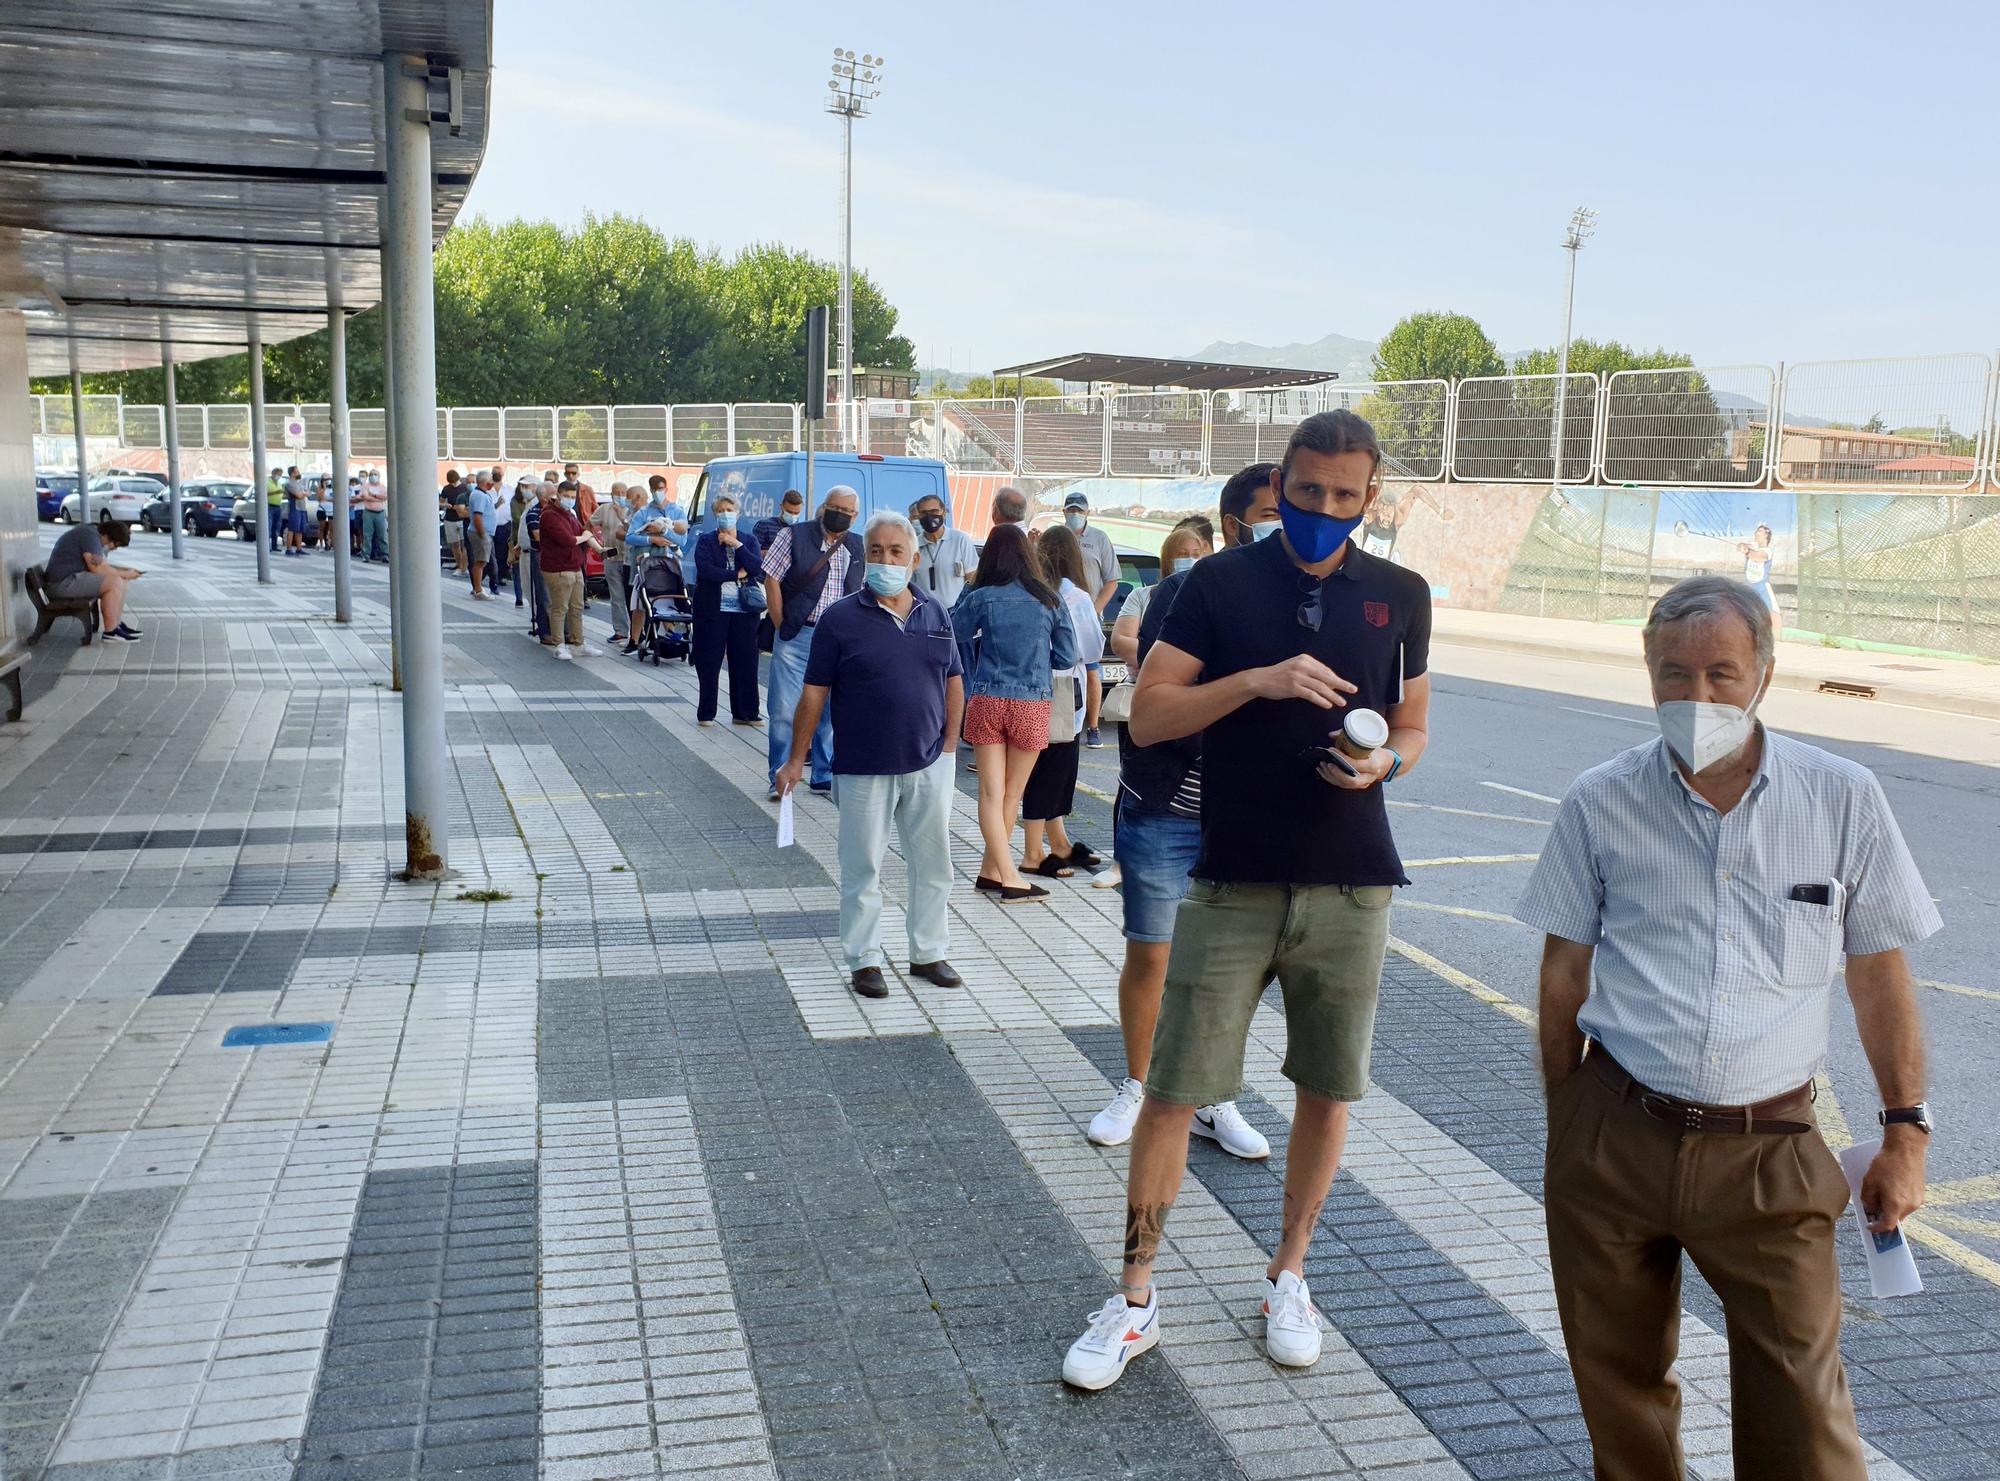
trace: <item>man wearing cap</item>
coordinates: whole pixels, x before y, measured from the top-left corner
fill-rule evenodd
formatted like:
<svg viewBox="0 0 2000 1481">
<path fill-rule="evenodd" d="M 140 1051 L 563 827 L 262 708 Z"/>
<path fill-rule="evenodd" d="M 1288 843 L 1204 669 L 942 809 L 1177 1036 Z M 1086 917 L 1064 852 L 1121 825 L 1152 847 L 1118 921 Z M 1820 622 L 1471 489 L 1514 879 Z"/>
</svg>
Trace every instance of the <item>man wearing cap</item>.
<svg viewBox="0 0 2000 1481">
<path fill-rule="evenodd" d="M 1064 522 L 1075 533 L 1082 550 L 1086 580 L 1085 588 L 1100 616 L 1117 590 L 1121 574 L 1119 561 L 1109 536 L 1089 523 L 1089 500 L 1081 489 L 1072 489 L 1064 499 Z M 1090 748 L 1101 748 L 1103 744 L 1099 724 L 1102 689 L 1100 664 L 1088 664 L 1084 745 Z"/>
<path fill-rule="evenodd" d="M 1881 1144 L 1859 1186 L 1869 1229 L 1887 1236 L 1924 1202 L 1928 1118 L 1920 1021 L 1905 951 L 1942 924 L 1876 780 L 1863 766 L 1767 729 L 1754 717 L 1775 666 L 1771 611 L 1757 591 L 1732 577 L 1697 576 L 1678 583 L 1654 605 L 1643 638 L 1660 735 L 1582 774 L 1569 789 L 1515 916 L 1545 933 L 1538 1020 L 1548 1104 L 1544 1218 L 1560 1319 L 1599 1478 L 1622 1481 L 1685 1475 L 1675 1363 L 1684 1252 L 1720 1298 L 1727 1319 L 1735 1476 L 1865 1481 L 1867 1471 L 1839 1348 L 1842 1295 L 1835 1241 L 1849 1187 L 1816 1122 L 1814 1080 L 1828 1053 L 1830 984 L 1842 967 L 1856 1028 L 1883 1098 Z"/>
</svg>

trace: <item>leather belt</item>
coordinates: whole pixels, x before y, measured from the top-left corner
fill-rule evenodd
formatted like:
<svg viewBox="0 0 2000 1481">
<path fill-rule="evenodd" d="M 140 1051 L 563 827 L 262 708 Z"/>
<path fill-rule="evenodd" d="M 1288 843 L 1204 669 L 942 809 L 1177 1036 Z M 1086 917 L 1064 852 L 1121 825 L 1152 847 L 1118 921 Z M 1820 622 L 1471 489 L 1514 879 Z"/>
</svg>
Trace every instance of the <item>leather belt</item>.
<svg viewBox="0 0 2000 1481">
<path fill-rule="evenodd" d="M 1650 1117 L 1686 1132 L 1795 1135 L 1814 1130 L 1813 1123 L 1773 1117 L 1775 1113 L 1794 1109 L 1802 1099 L 1809 1104 L 1817 1096 L 1812 1082 L 1754 1105 L 1718 1106 L 1685 1101 L 1653 1090 L 1634 1078 L 1598 1044 L 1592 1044 L 1585 1072 L 1595 1063 L 1613 1088 L 1634 1097 L 1642 1110 Z"/>
</svg>

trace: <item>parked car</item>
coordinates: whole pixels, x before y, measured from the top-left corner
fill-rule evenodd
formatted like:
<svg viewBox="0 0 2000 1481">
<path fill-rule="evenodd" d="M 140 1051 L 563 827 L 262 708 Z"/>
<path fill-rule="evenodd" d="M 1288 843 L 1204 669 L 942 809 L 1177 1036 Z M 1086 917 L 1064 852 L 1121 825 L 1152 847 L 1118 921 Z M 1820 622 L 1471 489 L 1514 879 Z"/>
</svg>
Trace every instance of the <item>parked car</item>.
<svg viewBox="0 0 2000 1481">
<path fill-rule="evenodd" d="M 75 473 L 54 469 L 36 469 L 35 479 L 38 520 L 45 522 L 54 522 L 58 520 L 64 498 L 74 492 L 78 485 Z"/>
<path fill-rule="evenodd" d="M 248 489 L 248 484 L 234 479 L 183 484 L 181 494 L 183 527 L 187 532 L 207 537 L 216 537 L 222 530 L 230 528 L 237 496 Z M 149 531 L 166 532 L 171 525 L 171 499 L 162 492 L 141 513 L 141 522 Z"/>
<path fill-rule="evenodd" d="M 230 523 L 239 540 L 250 541 L 260 538 L 266 530 L 266 499 L 253 497 L 251 486 L 246 482 L 234 502 Z"/>
<path fill-rule="evenodd" d="M 89 485 L 93 520 L 108 512 L 111 518 L 130 523 L 139 522 L 146 504 L 164 491 L 164 486 L 155 479 L 125 476 L 93 479 Z M 63 499 L 58 516 L 63 523 L 76 523 L 80 516 L 80 497 L 73 491 Z"/>
<path fill-rule="evenodd" d="M 1127 665 L 1113 654 L 1109 640 L 1118 615 L 1132 591 L 1139 587 L 1157 584 L 1161 578 L 1157 553 L 1146 553 L 1120 548 L 1117 553 L 1120 564 L 1120 582 L 1101 614 L 1101 625 L 1104 638 L 1104 656 L 1100 665 L 1100 677 L 1106 691 L 1128 679 Z M 984 551 L 982 542 L 975 547 L 976 551 Z"/>
</svg>

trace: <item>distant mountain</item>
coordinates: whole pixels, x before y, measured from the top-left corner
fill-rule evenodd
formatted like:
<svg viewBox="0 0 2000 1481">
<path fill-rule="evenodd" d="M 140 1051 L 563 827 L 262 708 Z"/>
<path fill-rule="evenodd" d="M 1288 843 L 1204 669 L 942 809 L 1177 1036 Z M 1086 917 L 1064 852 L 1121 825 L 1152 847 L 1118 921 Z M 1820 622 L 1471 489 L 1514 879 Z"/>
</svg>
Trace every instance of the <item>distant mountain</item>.
<svg viewBox="0 0 2000 1481">
<path fill-rule="evenodd" d="M 1331 333 L 1316 341 L 1272 347 L 1246 342 L 1215 342 L 1194 353 L 1188 358 L 1223 363 L 1334 371 L 1343 379 L 1367 381 L 1376 342 Z"/>
</svg>

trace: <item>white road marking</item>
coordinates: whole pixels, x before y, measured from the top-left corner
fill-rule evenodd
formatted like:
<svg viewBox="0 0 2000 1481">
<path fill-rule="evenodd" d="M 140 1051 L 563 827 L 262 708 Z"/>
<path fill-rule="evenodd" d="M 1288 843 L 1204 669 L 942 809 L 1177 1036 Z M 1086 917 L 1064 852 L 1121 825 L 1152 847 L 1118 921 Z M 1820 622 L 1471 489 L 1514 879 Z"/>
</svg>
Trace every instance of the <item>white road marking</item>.
<svg viewBox="0 0 2000 1481">
<path fill-rule="evenodd" d="M 1529 790 L 1495 782 L 1489 780 L 1479 783 L 1484 787 L 1504 793 L 1553 805 L 1560 805 L 1561 799 Z"/>
<path fill-rule="evenodd" d="M 1651 720 L 1640 720 L 1629 717 L 1593 710 L 1567 706 L 1559 706 L 1558 708 L 1570 713 L 1585 715 L 1649 729 L 1655 729 L 1655 722 Z"/>
</svg>

